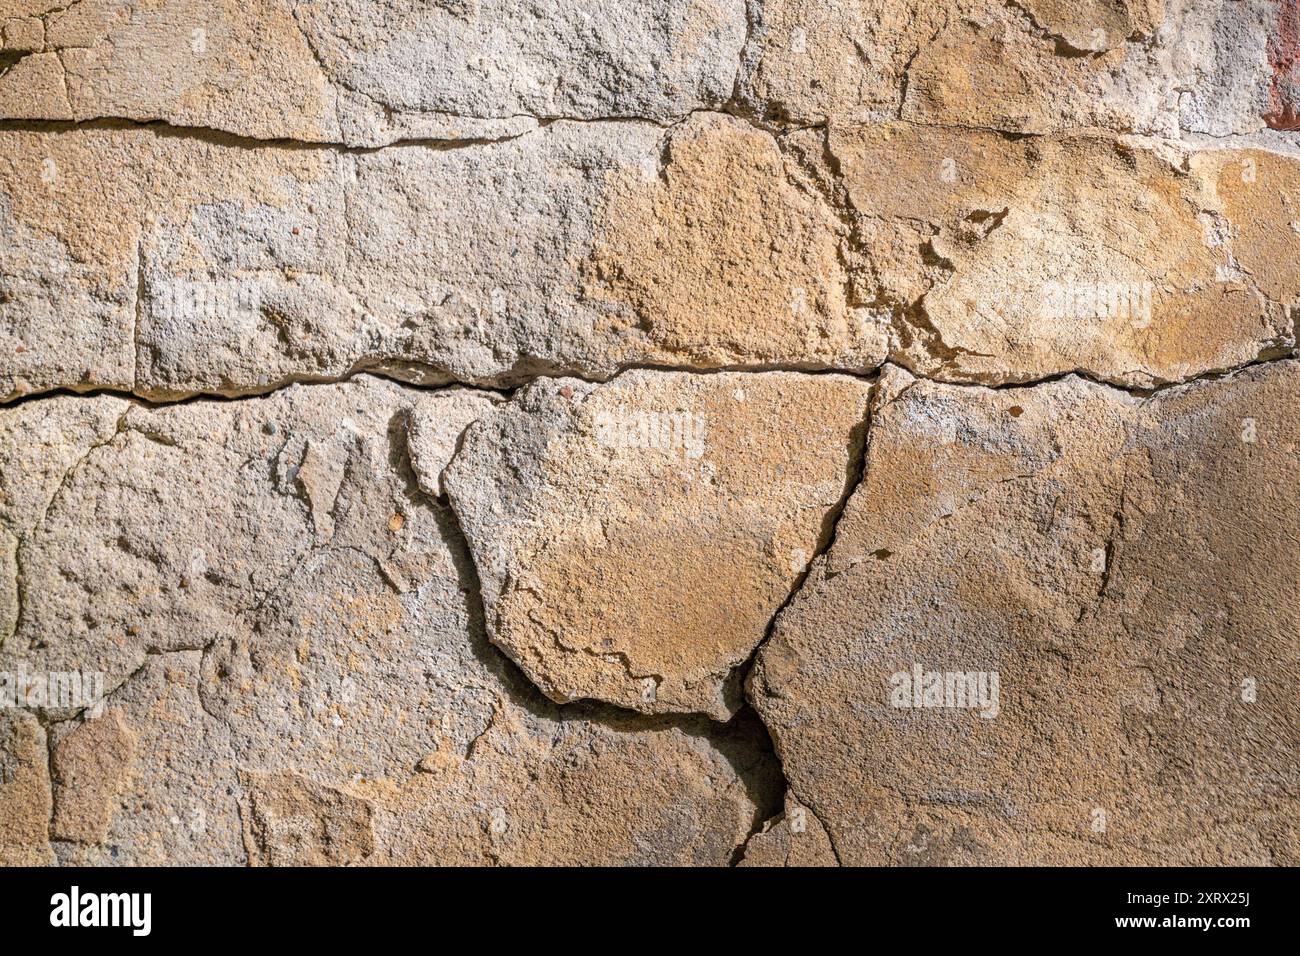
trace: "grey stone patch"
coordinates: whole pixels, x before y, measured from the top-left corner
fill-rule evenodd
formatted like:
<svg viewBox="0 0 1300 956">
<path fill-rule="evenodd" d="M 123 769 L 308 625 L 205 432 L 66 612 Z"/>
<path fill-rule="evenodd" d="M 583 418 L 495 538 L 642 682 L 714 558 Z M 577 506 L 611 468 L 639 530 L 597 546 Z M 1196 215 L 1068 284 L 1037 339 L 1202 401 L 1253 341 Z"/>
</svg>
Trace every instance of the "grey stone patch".
<svg viewBox="0 0 1300 956">
<path fill-rule="evenodd" d="M 292 386 L 267 397 L 147 408 L 112 398 L 56 398 L 0 410 L 6 526 L 21 530 L 26 601 L 17 633 L 0 652 L 0 669 L 105 671 L 107 696 L 95 713 L 58 712 L 60 862 L 90 865 L 187 865 L 409 863 L 726 863 L 769 804 L 775 781 L 762 730 L 750 719 L 720 730 L 701 720 L 641 723 L 549 704 L 485 639 L 474 571 L 451 511 L 420 487 L 417 467 L 435 483 L 455 445 L 453 435 L 494 400 L 468 390 L 424 391 L 365 376 L 344 384 Z M 99 738 L 130 742 L 129 757 L 93 774 Z M 19 796 L 25 811 L 50 820 L 35 779 Z M 41 450 L 31 438 L 44 427 L 70 445 Z M 17 477 L 7 465 L 30 453 L 38 466 Z M 47 851 L 27 841 L 21 859 Z"/>
<path fill-rule="evenodd" d="M 1269 62 L 1268 45 L 1277 25 L 1278 5 L 1267 0 L 1203 0 L 1185 5 L 1181 21 L 1172 21 L 1163 32 L 1180 79 L 1179 126 L 1190 133 L 1220 137 L 1252 133 L 1264 128 L 1263 115 L 1268 112 L 1270 83 L 1273 75 Z"/>
</svg>

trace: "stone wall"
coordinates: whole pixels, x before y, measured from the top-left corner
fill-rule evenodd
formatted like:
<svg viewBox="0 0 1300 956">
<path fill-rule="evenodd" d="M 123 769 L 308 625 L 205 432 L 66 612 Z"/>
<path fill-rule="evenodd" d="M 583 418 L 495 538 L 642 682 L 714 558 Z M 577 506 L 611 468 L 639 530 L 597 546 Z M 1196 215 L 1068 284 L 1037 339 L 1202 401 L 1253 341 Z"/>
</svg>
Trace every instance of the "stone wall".
<svg viewBox="0 0 1300 956">
<path fill-rule="evenodd" d="M 1300 863 L 1300 416 L 1300 7 L 1283 0 L 0 0 L 0 864 L 1292 864 Z"/>
</svg>

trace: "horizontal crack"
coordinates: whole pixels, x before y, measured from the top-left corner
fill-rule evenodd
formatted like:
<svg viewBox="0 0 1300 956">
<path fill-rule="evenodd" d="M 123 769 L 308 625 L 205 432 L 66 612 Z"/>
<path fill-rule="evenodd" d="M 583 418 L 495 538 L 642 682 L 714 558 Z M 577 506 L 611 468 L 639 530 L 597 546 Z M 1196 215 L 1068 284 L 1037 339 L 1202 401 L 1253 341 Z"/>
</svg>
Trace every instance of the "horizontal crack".
<svg viewBox="0 0 1300 956">
<path fill-rule="evenodd" d="M 559 123 L 586 124 L 622 123 L 650 125 L 667 130 L 683 123 L 696 114 L 718 114 L 748 118 L 723 110 L 700 108 L 668 120 L 638 115 L 616 115 L 595 117 L 521 114 L 499 117 L 460 117 L 449 114 L 454 119 L 469 119 L 482 122 L 508 122 L 516 120 L 533 120 L 537 125 L 523 131 L 496 136 L 466 137 L 405 137 L 382 143 L 368 145 L 322 139 L 314 140 L 291 137 L 262 137 L 210 126 L 179 124 L 163 119 L 137 119 L 125 116 L 106 116 L 75 120 L 0 119 L 0 132 L 26 132 L 61 135 L 88 130 L 146 131 L 162 137 L 192 139 L 223 146 L 246 149 L 271 148 L 290 150 L 325 151 L 346 154 L 369 154 L 392 148 L 420 148 L 445 151 L 507 142 Z"/>
<path fill-rule="evenodd" d="M 125 117 L 99 117 L 85 120 L 30 120 L 0 119 L 0 132 L 26 132 L 61 135 L 88 130 L 147 131 L 162 137 L 192 139 L 233 148 L 274 148 L 290 150 L 325 151 L 349 154 L 367 154 L 390 148 L 418 147 L 439 150 L 449 150 L 503 142 L 518 138 L 531 130 L 496 137 L 444 138 L 421 137 L 401 138 L 379 145 L 359 145 L 340 142 L 306 140 L 289 137 L 259 137 L 211 127 L 175 124 L 162 119 L 138 120 Z"/>
<path fill-rule="evenodd" d="M 268 387 L 237 392 L 196 391 L 173 398 L 151 398 L 148 393 L 110 387 L 79 389 L 71 387 L 61 387 L 37 391 L 0 403 L 0 412 L 29 404 L 62 397 L 85 399 L 107 397 L 123 399 L 145 408 L 161 408 L 206 402 L 234 402 L 263 399 L 291 387 L 329 386 L 343 384 L 367 377 L 393 382 L 404 388 L 429 392 L 436 392 L 459 388 L 485 392 L 509 397 L 514 394 L 515 388 L 488 386 L 466 381 L 451 380 L 429 384 L 413 382 L 376 369 L 357 369 L 336 377 L 294 377 Z"/>
<path fill-rule="evenodd" d="M 838 121 L 797 124 L 769 121 L 738 102 L 729 101 L 717 107 L 700 107 L 668 120 L 642 115 L 577 116 L 520 114 L 498 117 L 464 117 L 446 113 L 451 118 L 487 122 L 534 121 L 535 127 L 499 136 L 461 137 L 400 137 L 384 143 L 364 144 L 323 139 L 315 140 L 284 136 L 258 136 L 210 126 L 174 123 L 162 118 L 140 119 L 123 116 L 104 116 L 75 120 L 0 118 L 0 132 L 26 132 L 59 135 L 88 130 L 149 131 L 161 137 L 193 139 L 234 148 L 326 151 L 347 154 L 369 154 L 392 148 L 420 148 L 445 151 L 507 142 L 559 123 L 584 124 L 624 123 L 650 125 L 667 131 L 698 115 L 719 115 L 738 119 L 777 138 L 804 131 L 834 128 L 845 131 L 867 128 L 885 123 L 945 131 L 993 134 L 1009 140 L 1091 138 L 1122 140 L 1134 138 L 1194 149 L 1253 149 L 1293 156 L 1300 155 L 1300 134 L 1271 130 L 1221 136 L 1180 128 L 1178 137 L 1149 136 L 1091 126 L 1048 131 L 1022 131 L 984 125 L 895 119 L 876 122 Z"/>
<path fill-rule="evenodd" d="M 892 366 L 903 369 L 916 379 L 953 387 L 998 390 L 1035 387 L 1075 377 L 1138 399 L 1201 381 L 1223 379 L 1253 367 L 1300 358 L 1300 350 L 1288 347 L 1268 352 L 1248 361 L 1145 387 L 1123 385 L 1078 368 L 1029 379 L 989 382 L 960 377 L 941 377 L 918 371 L 895 355 L 877 366 L 841 367 L 819 363 L 759 363 L 706 367 L 650 363 L 626 363 L 605 377 L 570 369 L 539 372 L 517 377 L 509 376 L 500 384 L 489 384 L 484 381 L 447 377 L 444 381 L 419 383 L 380 368 L 362 367 L 334 377 L 292 376 L 269 386 L 229 392 L 200 390 L 180 393 L 174 398 L 150 397 L 150 391 L 106 387 L 79 388 L 64 386 L 35 391 L 0 403 L 0 411 L 56 397 L 120 397 L 146 407 L 164 407 L 203 401 L 236 401 L 264 398 L 291 386 L 339 385 L 366 376 L 392 381 L 402 387 L 428 391 L 464 388 L 510 397 L 520 389 L 539 381 L 569 378 L 593 384 L 607 384 L 630 372 L 639 371 L 701 375 L 789 373 L 816 376 L 839 375 L 875 383 L 881 372 Z"/>
<path fill-rule="evenodd" d="M 1236 365 L 1207 370 L 1179 379 L 1159 382 L 1148 387 L 1129 386 L 1114 382 L 1083 369 L 1072 369 L 1033 378 L 992 382 L 983 382 L 955 376 L 951 378 L 928 375 L 910 367 L 895 355 L 882 368 L 892 364 L 904 369 L 917 379 L 962 388 L 978 388 L 992 391 L 1036 387 L 1071 378 L 1078 378 L 1096 385 L 1137 398 L 1145 398 L 1173 389 L 1182 388 L 1199 382 L 1228 378 L 1254 367 L 1300 358 L 1300 348 L 1287 347 L 1267 351 L 1254 358 Z"/>
</svg>

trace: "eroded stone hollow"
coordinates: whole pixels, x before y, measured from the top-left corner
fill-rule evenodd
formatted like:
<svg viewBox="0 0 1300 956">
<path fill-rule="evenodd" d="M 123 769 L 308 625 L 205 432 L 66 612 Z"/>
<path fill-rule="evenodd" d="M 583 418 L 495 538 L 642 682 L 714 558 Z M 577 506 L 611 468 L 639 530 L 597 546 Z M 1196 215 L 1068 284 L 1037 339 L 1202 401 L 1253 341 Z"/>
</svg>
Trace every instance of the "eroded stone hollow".
<svg viewBox="0 0 1300 956">
<path fill-rule="evenodd" d="M 1294 864 L 1300 860 L 1299 618 L 1300 138 L 1295 0 L 714 0 L 537 2 L 0 0 L 0 864 Z"/>
</svg>

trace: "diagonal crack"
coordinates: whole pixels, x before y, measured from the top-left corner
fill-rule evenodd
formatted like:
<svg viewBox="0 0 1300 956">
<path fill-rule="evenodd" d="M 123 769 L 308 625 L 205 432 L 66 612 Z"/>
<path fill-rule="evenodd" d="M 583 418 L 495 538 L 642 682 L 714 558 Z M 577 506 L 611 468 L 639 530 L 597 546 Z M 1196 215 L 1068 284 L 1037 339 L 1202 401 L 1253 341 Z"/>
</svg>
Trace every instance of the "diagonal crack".
<svg viewBox="0 0 1300 956">
<path fill-rule="evenodd" d="M 770 640 L 782 614 L 801 593 L 813 567 L 822 562 L 834 547 L 840 523 L 850 501 L 865 481 L 870 451 L 871 427 L 876 416 L 888 401 L 881 402 L 881 384 L 878 379 L 873 388 L 868 413 L 861 426 L 850 438 L 850 447 L 854 464 L 840 499 L 825 517 L 823 535 L 804 571 L 785 600 L 770 619 L 764 636 L 741 668 L 747 704 L 753 708 L 753 702 L 750 696 L 750 677 L 758 656 Z M 826 833 L 837 862 L 842 862 L 834 835 L 818 814 L 814 806 L 798 793 L 785 772 L 778 739 L 764 723 L 788 790 L 815 816 Z M 752 831 L 746 842 L 759 832 L 761 824 Z M 761 713 L 754 708 L 761 723 Z"/>
</svg>

